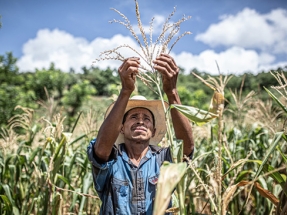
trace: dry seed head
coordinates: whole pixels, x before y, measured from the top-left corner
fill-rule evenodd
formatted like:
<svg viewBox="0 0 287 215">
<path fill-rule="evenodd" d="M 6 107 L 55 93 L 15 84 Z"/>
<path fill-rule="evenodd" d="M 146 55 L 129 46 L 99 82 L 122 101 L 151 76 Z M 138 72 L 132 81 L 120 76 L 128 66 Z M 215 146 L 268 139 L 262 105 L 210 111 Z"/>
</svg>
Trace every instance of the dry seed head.
<svg viewBox="0 0 287 215">
<path fill-rule="evenodd" d="M 101 53 L 99 58 L 96 59 L 93 63 L 105 60 L 118 60 L 123 61 L 126 57 L 122 56 L 119 49 L 123 48 L 127 48 L 131 50 L 138 56 L 147 64 L 150 69 L 146 69 L 144 65 L 142 68 L 149 73 L 157 73 L 154 70 L 152 61 L 162 53 L 169 53 L 176 43 L 184 36 L 190 34 L 190 32 L 185 32 L 179 36 L 177 38 L 168 51 L 169 44 L 175 35 L 177 35 L 180 29 L 180 25 L 185 21 L 191 18 L 190 16 L 183 16 L 181 19 L 174 23 L 169 23 L 170 19 L 174 14 L 176 10 L 176 6 L 174 9 L 165 21 L 162 28 L 162 31 L 154 43 L 153 44 L 152 38 L 153 24 L 154 18 L 151 19 L 149 30 L 150 37 L 148 42 L 141 20 L 139 6 L 137 0 L 135 0 L 135 9 L 138 26 L 141 33 L 143 44 L 135 32 L 128 18 L 123 14 L 119 11 L 113 8 L 112 9 L 121 16 L 123 20 L 118 20 L 114 19 L 109 23 L 118 23 L 126 27 L 140 46 L 141 53 L 134 48 L 128 45 L 122 45 L 112 50 L 108 50 Z M 152 74 L 151 78 L 154 83 L 159 83 L 161 79 L 157 75 L 153 76 Z M 169 31 L 169 33 L 166 40 L 166 35 Z M 145 80 L 143 77 L 141 80 Z"/>
<path fill-rule="evenodd" d="M 276 79 L 279 84 L 279 86 L 272 86 L 271 88 L 275 89 L 285 100 L 286 102 L 287 100 L 287 88 L 286 90 L 287 84 L 287 80 L 283 72 L 279 73 L 280 72 L 274 72 L 274 74 L 271 70 L 270 72 L 272 76 Z M 284 95 L 283 93 L 284 91 Z"/>
</svg>

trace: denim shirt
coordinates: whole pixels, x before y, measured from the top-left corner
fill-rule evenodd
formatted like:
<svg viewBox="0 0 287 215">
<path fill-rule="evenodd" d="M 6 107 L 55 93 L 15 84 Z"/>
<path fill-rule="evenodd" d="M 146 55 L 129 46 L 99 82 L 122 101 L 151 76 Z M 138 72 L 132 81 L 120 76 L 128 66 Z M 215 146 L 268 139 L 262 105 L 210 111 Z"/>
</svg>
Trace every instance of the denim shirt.
<svg viewBox="0 0 287 215">
<path fill-rule="evenodd" d="M 90 143 L 87 149 L 88 157 L 92 165 L 92 169 L 94 186 L 102 202 L 100 214 L 104 215 L 109 214 L 121 214 L 125 215 L 134 214 L 143 214 L 148 215 L 152 214 L 157 181 L 159 176 L 160 167 L 163 161 L 172 161 L 170 148 L 161 148 L 156 146 L 150 145 L 145 157 L 142 158 L 139 165 L 137 166 L 132 163 L 127 154 L 124 144 L 120 144 L 118 147 L 114 146 L 108 162 L 100 163 L 94 152 L 94 145 L 97 139 L 93 139 Z M 171 206 L 171 201 L 169 206 Z"/>
</svg>

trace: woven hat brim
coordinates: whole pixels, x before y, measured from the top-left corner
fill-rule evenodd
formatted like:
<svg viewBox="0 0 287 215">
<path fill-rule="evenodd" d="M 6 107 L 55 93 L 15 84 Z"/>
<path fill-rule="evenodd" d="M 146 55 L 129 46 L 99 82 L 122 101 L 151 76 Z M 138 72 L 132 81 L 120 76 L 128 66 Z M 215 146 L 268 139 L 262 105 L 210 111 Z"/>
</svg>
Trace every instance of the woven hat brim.
<svg viewBox="0 0 287 215">
<path fill-rule="evenodd" d="M 154 136 L 150 140 L 150 145 L 156 145 L 160 143 L 166 132 L 166 126 L 165 113 L 161 100 L 138 100 L 132 99 L 134 100 L 129 100 L 126 108 L 125 113 L 131 109 L 140 107 L 149 109 L 153 114 L 154 115 L 156 132 Z M 117 145 L 121 143 L 124 143 L 124 135 L 120 133 L 119 133 L 118 137 L 115 143 Z M 105 114 L 105 118 L 108 116 L 113 107 L 115 102 L 108 107 L 108 108 Z M 167 102 L 163 102 L 166 107 L 166 110 L 169 106 Z"/>
</svg>

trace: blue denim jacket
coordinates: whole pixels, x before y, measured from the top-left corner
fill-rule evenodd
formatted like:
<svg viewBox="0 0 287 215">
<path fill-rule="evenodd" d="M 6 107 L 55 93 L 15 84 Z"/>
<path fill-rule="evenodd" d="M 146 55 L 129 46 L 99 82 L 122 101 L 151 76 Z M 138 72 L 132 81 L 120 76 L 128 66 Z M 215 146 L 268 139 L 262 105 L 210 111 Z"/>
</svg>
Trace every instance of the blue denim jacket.
<svg viewBox="0 0 287 215">
<path fill-rule="evenodd" d="M 109 214 L 121 214 L 125 215 L 134 214 L 142 214 L 151 215 L 153 210 L 153 204 L 155 196 L 156 186 L 159 175 L 160 167 L 163 161 L 172 161 L 170 150 L 170 148 L 162 148 L 150 145 L 148 151 L 141 161 L 138 167 L 131 162 L 126 152 L 124 144 L 120 144 L 118 147 L 114 146 L 112 152 L 108 161 L 104 163 L 99 162 L 93 150 L 96 141 L 94 138 L 90 143 L 87 149 L 88 158 L 92 164 L 92 169 L 94 184 L 96 190 L 102 202 L 100 213 L 104 215 Z"/>
</svg>

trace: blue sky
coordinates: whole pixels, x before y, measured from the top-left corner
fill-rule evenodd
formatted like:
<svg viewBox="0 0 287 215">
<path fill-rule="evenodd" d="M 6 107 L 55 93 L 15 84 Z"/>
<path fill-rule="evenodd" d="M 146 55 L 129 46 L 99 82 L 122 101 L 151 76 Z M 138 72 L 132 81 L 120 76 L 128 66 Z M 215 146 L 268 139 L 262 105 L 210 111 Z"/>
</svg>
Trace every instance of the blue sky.
<svg viewBox="0 0 287 215">
<path fill-rule="evenodd" d="M 262 70 L 274 69 L 287 65 L 287 0 L 243 0 L 239 1 L 223 0 L 204 0 L 200 1 L 192 0 L 138 0 L 142 23 L 147 26 L 154 16 L 154 41 L 158 35 L 164 21 L 176 5 L 176 11 L 171 21 L 175 22 L 184 15 L 193 17 L 181 25 L 181 32 L 188 31 L 193 33 L 184 37 L 176 44 L 171 54 L 175 59 L 178 65 L 184 68 L 187 72 L 194 68 L 213 74 L 218 74 L 215 60 L 219 65 L 221 72 L 227 74 L 241 74 L 247 71 L 255 73 Z M 0 54 L 3 55 L 10 50 L 18 60 L 18 65 L 21 71 L 32 71 L 36 68 L 47 68 L 51 62 L 55 63 L 56 67 L 66 71 L 73 67 L 79 73 L 82 66 L 90 67 L 93 60 L 99 56 L 100 52 L 111 49 L 124 44 L 128 44 L 138 49 L 138 45 L 125 27 L 117 23 L 109 23 L 110 20 L 122 18 L 110 8 L 116 9 L 128 17 L 132 25 L 136 25 L 135 4 L 134 0 L 111 0 L 107 1 L 101 0 L 51 0 L 47 1 L 39 0 L 0 0 L 0 11 L 2 26 L 0 30 Z M 121 63 L 117 61 L 104 61 L 93 64 L 101 68 L 112 67 L 118 67 Z M 128 58 L 130 53 L 123 50 L 123 55 Z"/>
</svg>

